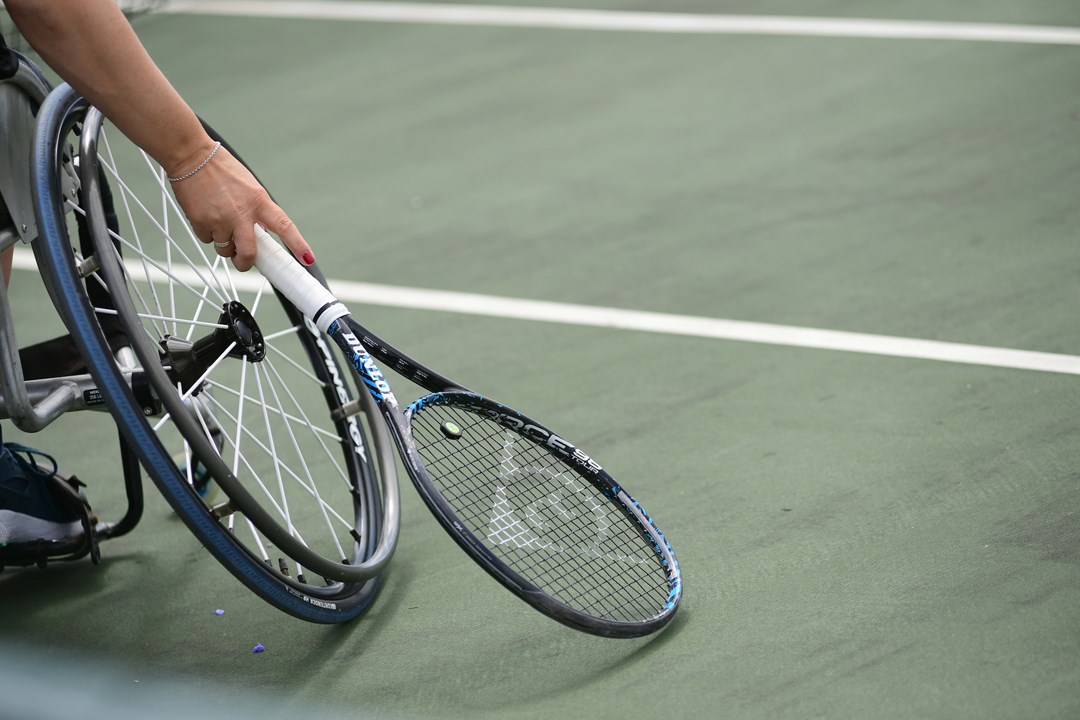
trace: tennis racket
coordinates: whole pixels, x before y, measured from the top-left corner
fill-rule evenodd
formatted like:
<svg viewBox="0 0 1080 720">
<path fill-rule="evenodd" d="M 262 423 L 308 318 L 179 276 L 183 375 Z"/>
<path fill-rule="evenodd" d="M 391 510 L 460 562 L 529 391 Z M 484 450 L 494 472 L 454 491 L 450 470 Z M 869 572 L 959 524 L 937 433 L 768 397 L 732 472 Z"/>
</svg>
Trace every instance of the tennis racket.
<svg viewBox="0 0 1080 720">
<path fill-rule="evenodd" d="M 494 400 L 476 394 L 403 354 L 357 322 L 344 306 L 263 229 L 256 226 L 258 270 L 299 309 L 343 349 L 362 382 L 377 403 L 414 486 L 442 526 L 474 561 L 520 598 L 548 616 L 578 630 L 607 637 L 637 637 L 659 630 L 671 620 L 681 603 L 682 581 L 678 562 L 666 538 L 642 507 L 590 456 L 538 422 Z M 402 409 L 376 360 L 430 392 Z"/>
</svg>

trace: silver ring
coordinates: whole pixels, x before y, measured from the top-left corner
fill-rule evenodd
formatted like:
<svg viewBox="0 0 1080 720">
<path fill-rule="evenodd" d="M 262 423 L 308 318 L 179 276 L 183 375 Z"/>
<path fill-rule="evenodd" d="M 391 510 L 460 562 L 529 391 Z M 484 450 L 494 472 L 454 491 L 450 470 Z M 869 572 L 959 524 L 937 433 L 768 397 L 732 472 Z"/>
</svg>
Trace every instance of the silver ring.
<svg viewBox="0 0 1080 720">
<path fill-rule="evenodd" d="M 228 247 L 234 243 L 230 239 L 229 241 L 221 242 L 214 241 L 213 243 L 216 248 L 223 249 Z"/>
</svg>

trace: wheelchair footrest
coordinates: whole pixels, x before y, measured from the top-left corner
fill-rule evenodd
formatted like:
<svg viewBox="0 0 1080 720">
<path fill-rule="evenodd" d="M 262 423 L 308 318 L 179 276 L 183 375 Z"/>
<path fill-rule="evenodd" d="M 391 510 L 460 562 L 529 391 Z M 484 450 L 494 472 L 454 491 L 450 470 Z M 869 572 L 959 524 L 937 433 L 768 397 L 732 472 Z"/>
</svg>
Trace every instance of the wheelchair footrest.
<svg viewBox="0 0 1080 720">
<path fill-rule="evenodd" d="M 0 571 L 9 566 L 26 566 L 35 565 L 44 569 L 50 561 L 73 561 L 89 555 L 94 564 L 100 564 L 100 551 L 98 546 L 97 519 L 81 489 L 85 485 L 73 475 L 66 477 L 57 474 L 47 481 L 55 483 L 54 487 L 67 505 L 78 514 L 82 527 L 82 533 L 71 537 L 54 540 L 38 540 L 9 544 L 0 546 Z"/>
</svg>

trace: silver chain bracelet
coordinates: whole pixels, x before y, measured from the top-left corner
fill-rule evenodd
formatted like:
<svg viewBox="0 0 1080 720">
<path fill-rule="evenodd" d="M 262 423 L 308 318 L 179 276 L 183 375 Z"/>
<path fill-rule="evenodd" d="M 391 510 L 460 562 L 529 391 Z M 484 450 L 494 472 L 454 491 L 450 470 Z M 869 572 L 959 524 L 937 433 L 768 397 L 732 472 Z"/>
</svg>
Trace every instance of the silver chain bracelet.
<svg viewBox="0 0 1080 720">
<path fill-rule="evenodd" d="M 220 149 L 223 144 L 220 142 L 216 142 L 213 149 L 202 163 L 192 170 L 185 174 L 175 177 L 165 177 L 171 183 L 179 182 L 187 179 L 193 176 L 203 169 L 213 158 Z"/>
</svg>

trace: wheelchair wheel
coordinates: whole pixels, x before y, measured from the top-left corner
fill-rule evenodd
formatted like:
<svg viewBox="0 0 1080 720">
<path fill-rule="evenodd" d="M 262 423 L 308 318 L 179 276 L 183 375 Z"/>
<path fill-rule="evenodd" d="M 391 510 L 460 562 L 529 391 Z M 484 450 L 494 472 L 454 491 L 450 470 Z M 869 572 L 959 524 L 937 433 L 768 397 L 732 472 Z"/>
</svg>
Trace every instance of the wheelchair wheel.
<svg viewBox="0 0 1080 720">
<path fill-rule="evenodd" d="M 34 248 L 55 304 L 76 341 L 120 429 L 169 503 L 204 545 L 240 580 L 270 603 L 295 616 L 314 622 L 345 622 L 363 612 L 377 596 L 381 573 L 396 543 L 398 512 L 395 468 L 386 431 L 366 392 L 359 392 L 341 369 L 339 354 L 301 314 L 257 273 L 239 273 L 195 238 L 172 196 L 162 170 L 117 132 L 106 133 L 102 116 L 65 85 L 52 93 L 40 110 L 34 149 L 34 189 L 40 236 Z M 106 338 L 119 328 L 128 346 L 116 353 Z"/>
</svg>

